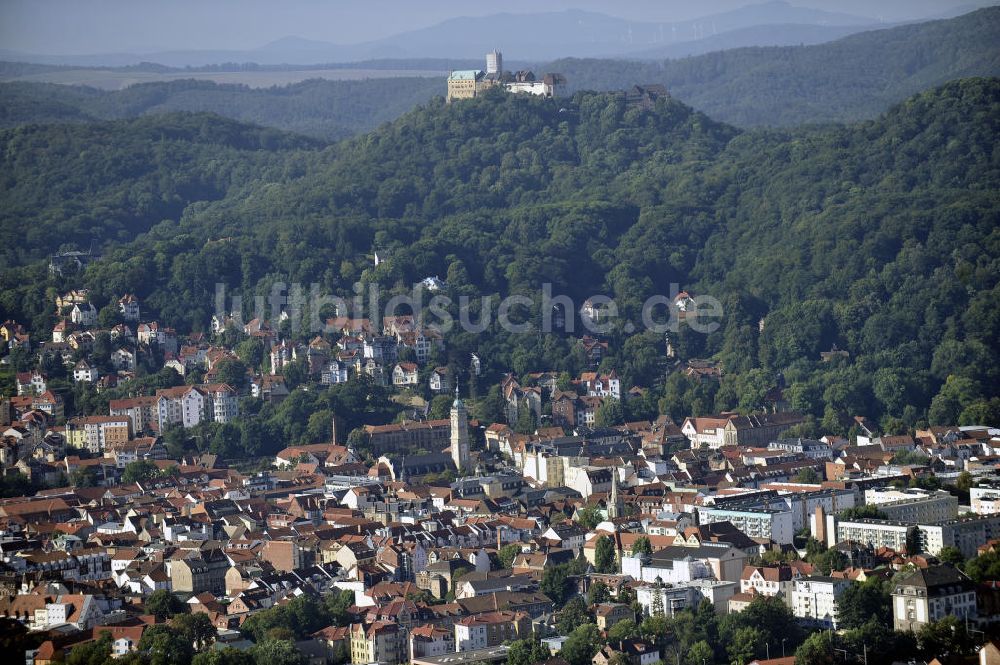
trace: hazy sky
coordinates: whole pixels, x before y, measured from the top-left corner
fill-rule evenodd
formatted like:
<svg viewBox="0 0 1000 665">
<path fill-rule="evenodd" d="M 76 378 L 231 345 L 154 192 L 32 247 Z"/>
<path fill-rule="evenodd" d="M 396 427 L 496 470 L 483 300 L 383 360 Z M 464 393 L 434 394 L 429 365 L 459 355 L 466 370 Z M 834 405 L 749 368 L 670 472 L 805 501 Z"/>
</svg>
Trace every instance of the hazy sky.
<svg viewBox="0 0 1000 665">
<path fill-rule="evenodd" d="M 198 49 L 250 49 L 287 35 L 345 44 L 361 42 L 433 24 L 455 16 L 486 15 L 502 12 L 525 13 L 575 8 L 596 11 L 633 20 L 674 21 L 690 19 L 753 4 L 755 0 L 509 0 L 488 3 L 463 0 L 7 0 L 0 0 L 0 48 L 36 53 L 76 54 Z M 992 4 L 981 0 L 795 0 L 791 4 L 871 17 L 889 22 L 929 17 L 960 6 Z"/>
</svg>

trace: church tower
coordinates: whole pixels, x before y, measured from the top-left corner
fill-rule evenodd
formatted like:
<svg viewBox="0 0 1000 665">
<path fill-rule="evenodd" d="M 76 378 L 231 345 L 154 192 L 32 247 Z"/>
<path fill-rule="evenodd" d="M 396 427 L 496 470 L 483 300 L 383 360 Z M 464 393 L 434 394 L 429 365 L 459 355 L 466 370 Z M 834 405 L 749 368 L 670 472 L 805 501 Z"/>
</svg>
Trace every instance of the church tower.
<svg viewBox="0 0 1000 665">
<path fill-rule="evenodd" d="M 624 512 L 624 508 L 623 503 L 618 491 L 618 472 L 616 468 L 612 467 L 612 482 L 610 495 L 607 506 L 607 513 L 609 521 L 623 516 Z"/>
<path fill-rule="evenodd" d="M 459 397 L 458 386 L 456 385 L 454 402 L 450 413 L 451 421 L 450 433 L 451 437 L 451 455 L 456 468 L 459 474 L 466 472 L 469 467 L 469 440 L 467 411 L 463 402 Z"/>
</svg>

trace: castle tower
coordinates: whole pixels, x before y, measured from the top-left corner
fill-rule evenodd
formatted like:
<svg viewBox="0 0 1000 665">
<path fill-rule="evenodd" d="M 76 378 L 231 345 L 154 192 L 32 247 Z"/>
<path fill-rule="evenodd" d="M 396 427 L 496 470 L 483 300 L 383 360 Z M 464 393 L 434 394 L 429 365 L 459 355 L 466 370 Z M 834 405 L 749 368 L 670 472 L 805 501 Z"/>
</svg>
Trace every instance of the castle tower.
<svg viewBox="0 0 1000 665">
<path fill-rule="evenodd" d="M 608 520 L 613 520 L 623 516 L 624 512 L 624 508 L 623 503 L 618 491 L 618 478 L 617 469 L 612 467 L 612 483 L 610 495 L 607 507 Z"/>
<path fill-rule="evenodd" d="M 451 420 L 450 437 L 452 458 L 458 472 L 463 473 L 467 471 L 469 466 L 469 440 L 467 411 L 463 402 L 459 396 L 458 386 L 456 384 L 455 393 L 455 399 L 450 414 Z"/>
<path fill-rule="evenodd" d="M 502 54 L 499 50 L 496 49 L 486 54 L 486 74 L 502 74 L 503 70 L 502 59 Z"/>
</svg>

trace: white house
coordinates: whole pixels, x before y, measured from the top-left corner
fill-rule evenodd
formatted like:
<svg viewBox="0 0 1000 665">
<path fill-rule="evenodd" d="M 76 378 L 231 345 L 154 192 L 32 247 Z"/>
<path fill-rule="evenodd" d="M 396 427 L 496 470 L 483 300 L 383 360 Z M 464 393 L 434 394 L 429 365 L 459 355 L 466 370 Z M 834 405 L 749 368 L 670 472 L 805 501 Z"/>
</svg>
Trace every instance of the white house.
<svg viewBox="0 0 1000 665">
<path fill-rule="evenodd" d="M 330 385 L 342 383 L 346 383 L 348 379 L 348 369 L 347 364 L 336 360 L 332 360 L 322 367 L 321 374 L 321 383 L 325 385 Z"/>
<path fill-rule="evenodd" d="M 70 315 L 70 320 L 75 324 L 82 326 L 92 326 L 96 324 L 97 320 L 97 311 L 91 303 L 76 303 L 72 309 Z"/>
<path fill-rule="evenodd" d="M 181 386 L 157 391 L 157 416 L 160 432 L 172 425 L 179 425 L 186 428 L 195 426 L 202 421 L 205 411 L 205 396 L 193 386 Z"/>
<path fill-rule="evenodd" d="M 88 364 L 85 360 L 81 360 L 74 366 L 73 373 L 74 382 L 85 382 L 92 383 L 96 381 L 99 377 L 97 369 Z"/>
<path fill-rule="evenodd" d="M 792 592 L 792 601 L 791 606 L 793 615 L 813 625 L 834 629 L 838 628 L 838 598 L 853 582 L 845 579 L 820 576 L 811 576 L 798 579 Z"/>
<path fill-rule="evenodd" d="M 402 386 L 417 385 L 419 381 L 418 376 L 418 367 L 415 363 L 407 362 L 402 362 L 395 365 L 392 372 L 392 380 L 394 386 Z"/>
<path fill-rule="evenodd" d="M 139 301 L 134 294 L 127 294 L 119 299 L 119 309 L 123 317 L 127 321 L 138 321 L 140 317 Z"/>
<path fill-rule="evenodd" d="M 450 374 L 447 367 L 436 367 L 431 373 L 429 377 L 429 386 L 431 391 L 437 393 L 450 391 L 451 387 Z"/>
</svg>

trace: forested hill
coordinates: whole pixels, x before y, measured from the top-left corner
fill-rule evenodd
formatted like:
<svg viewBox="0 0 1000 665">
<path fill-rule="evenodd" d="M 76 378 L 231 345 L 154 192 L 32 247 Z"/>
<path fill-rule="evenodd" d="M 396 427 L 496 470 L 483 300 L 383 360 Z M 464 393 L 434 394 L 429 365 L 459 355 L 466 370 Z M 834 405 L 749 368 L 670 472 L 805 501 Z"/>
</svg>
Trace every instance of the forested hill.
<svg viewBox="0 0 1000 665">
<path fill-rule="evenodd" d="M 0 259 L 7 266 L 38 260 L 66 245 L 84 249 L 103 246 L 106 242 L 125 243 L 165 219 L 177 219 L 192 202 L 224 198 L 251 181 L 256 188 L 272 179 L 283 178 L 295 161 L 289 152 L 303 153 L 323 145 L 308 138 L 271 129 L 251 126 L 210 114 L 167 114 L 111 123 L 30 125 L 0 133 Z"/>
<path fill-rule="evenodd" d="M 399 77 L 336 81 L 315 79 L 280 87 L 258 88 L 189 79 L 166 82 L 137 84 L 118 91 L 103 91 L 88 87 L 24 82 L 0 83 L 0 127 L 12 127 L 27 123 L 50 122 L 81 122 L 129 118 L 142 115 L 179 111 L 210 112 L 238 120 L 277 128 L 331 141 L 368 131 L 393 119 L 444 91 L 444 80 L 436 78 Z"/>
<path fill-rule="evenodd" d="M 178 206 L 134 241 L 107 252 L 81 276 L 55 280 L 38 264 L 1 273 L 0 317 L 25 321 L 43 339 L 52 325 L 47 288 L 90 287 L 99 306 L 124 292 L 136 292 L 149 313 L 183 330 L 207 326 L 216 281 L 265 294 L 274 280 L 305 283 L 347 295 L 358 278 L 396 289 L 435 273 L 447 277 L 452 295 L 537 293 L 544 282 L 575 298 L 601 292 L 615 297 L 624 320 L 637 321 L 645 297 L 668 292 L 670 283 L 722 299 L 726 312 L 723 329 L 706 337 L 683 329 L 676 342 L 682 357 L 717 356 L 727 369 L 722 383 L 688 384 L 680 373 L 661 386 L 662 335 L 613 333 L 607 367 L 615 367 L 627 383 L 653 387 L 650 399 L 675 416 L 731 408 L 755 408 L 781 371 L 794 407 L 821 418 L 827 431 L 842 431 L 843 418 L 856 413 L 937 422 L 993 419 L 1000 404 L 984 402 L 1000 383 L 1000 201 L 1000 156 L 995 147 L 1000 121 L 1000 80 L 967 78 L 913 97 L 876 120 L 852 126 L 788 131 L 740 131 L 666 98 L 649 110 L 627 108 L 620 96 L 588 93 L 557 101 L 498 93 L 451 105 L 435 101 L 370 134 L 321 150 L 299 148 L 280 135 L 267 150 L 262 135 L 246 144 L 213 137 L 228 122 L 204 116 L 175 116 L 86 128 L 69 126 L 21 128 L 0 134 L 5 211 L 45 161 L 67 161 L 58 195 L 13 212 L 21 235 L 9 260 L 69 231 L 63 208 L 99 227 L 116 210 L 123 241 L 148 225 L 127 217 L 149 189 Z M 475 349 L 487 365 L 487 381 L 503 371 L 577 370 L 568 336 L 507 334 L 493 327 L 482 335 L 450 333 L 447 348 L 458 368 Z M 141 181 L 119 183 L 118 163 L 146 149 L 157 155 Z M 821 364 L 818 353 L 837 343 L 851 358 Z M 193 125 L 180 141 L 155 129 L 158 123 Z M 179 186 L 211 173 L 207 196 Z M 84 141 L 80 132 L 103 132 L 115 141 Z M 374 269 L 368 258 L 374 249 L 387 260 Z"/>
<path fill-rule="evenodd" d="M 740 126 L 789 126 L 807 123 L 850 122 L 873 118 L 912 94 L 962 77 L 1000 76 L 1000 6 L 949 19 L 862 33 L 828 43 L 813 46 L 733 49 L 680 60 L 649 62 L 618 60 L 563 60 L 535 65 L 535 72 L 556 71 L 566 74 L 571 90 L 619 90 L 635 84 L 663 83 L 676 98 L 716 119 Z M 174 111 L 204 111 L 331 141 L 366 132 L 445 92 L 444 78 L 403 78 L 352 81 L 311 80 L 283 87 L 258 88 L 191 80 L 135 85 L 120 91 L 101 91 L 84 87 L 22 82 L 0 83 L 0 128 L 35 122 L 87 122 Z"/>
<path fill-rule="evenodd" d="M 988 7 L 954 18 L 861 33 L 823 44 L 786 47 L 752 47 L 719 51 L 685 59 L 647 63 L 607 60 L 563 60 L 550 64 L 553 71 L 564 72 L 572 89 L 610 90 L 623 87 L 623 83 L 663 83 L 677 98 L 717 119 L 740 126 L 791 126 L 805 123 L 850 122 L 873 118 L 911 95 L 958 78 L 980 76 L 1000 76 L 1000 7 Z"/>
</svg>

